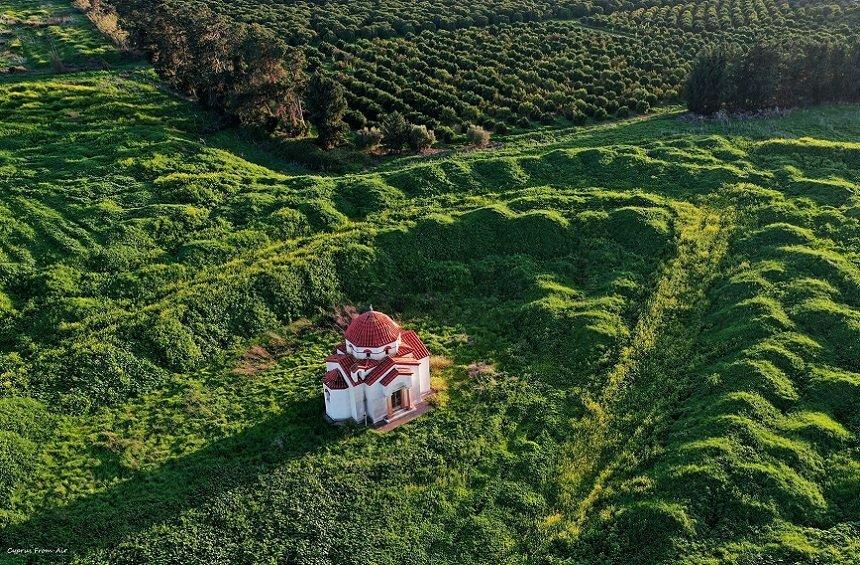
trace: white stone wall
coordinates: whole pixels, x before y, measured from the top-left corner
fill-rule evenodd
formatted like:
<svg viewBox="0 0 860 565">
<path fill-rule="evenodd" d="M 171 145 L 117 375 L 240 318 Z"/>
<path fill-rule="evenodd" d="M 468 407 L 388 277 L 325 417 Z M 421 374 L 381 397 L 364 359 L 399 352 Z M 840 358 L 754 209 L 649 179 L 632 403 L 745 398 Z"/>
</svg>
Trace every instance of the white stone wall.
<svg viewBox="0 0 860 565">
<path fill-rule="evenodd" d="M 400 344 L 400 340 L 399 336 L 397 340 L 377 348 L 368 348 L 355 346 L 347 340 L 345 342 L 348 354 L 352 355 L 357 359 L 369 358 L 374 360 L 381 360 L 387 356 L 394 355 L 399 348 Z M 367 355 L 366 350 L 370 351 L 369 357 Z"/>
<path fill-rule="evenodd" d="M 418 379 L 420 387 L 420 398 L 430 393 L 431 392 L 430 375 L 430 358 L 426 357 L 420 361 L 418 368 Z"/>
<path fill-rule="evenodd" d="M 369 419 L 374 423 L 378 422 L 387 416 L 387 398 L 385 394 L 380 380 L 369 387 L 366 387 L 367 391 L 369 412 L 368 410 Z"/>
<path fill-rule="evenodd" d="M 386 386 L 382 386 L 382 379 L 377 380 L 372 386 L 361 385 L 341 390 L 330 390 L 324 387 L 326 414 L 333 420 L 337 421 L 351 419 L 359 423 L 364 423 L 366 413 L 369 421 L 376 424 L 388 416 L 388 400 L 392 393 L 402 388 L 409 388 L 410 401 L 413 405 L 419 402 L 431 391 L 430 384 L 430 377 L 429 358 L 421 359 L 418 365 L 407 366 L 412 372 L 408 374 L 399 376 Z M 337 363 L 327 363 L 327 371 L 337 367 Z"/>
<path fill-rule="evenodd" d="M 408 388 L 410 392 L 410 401 L 414 404 L 420 400 L 420 388 L 418 380 L 414 374 L 399 376 L 386 386 L 384 387 L 384 393 L 386 397 L 390 397 L 394 392 L 402 388 Z"/>
<path fill-rule="evenodd" d="M 333 420 L 338 421 L 353 418 L 353 405 L 350 393 L 350 389 L 338 390 L 330 390 L 323 386 L 324 391 L 326 414 Z"/>
</svg>

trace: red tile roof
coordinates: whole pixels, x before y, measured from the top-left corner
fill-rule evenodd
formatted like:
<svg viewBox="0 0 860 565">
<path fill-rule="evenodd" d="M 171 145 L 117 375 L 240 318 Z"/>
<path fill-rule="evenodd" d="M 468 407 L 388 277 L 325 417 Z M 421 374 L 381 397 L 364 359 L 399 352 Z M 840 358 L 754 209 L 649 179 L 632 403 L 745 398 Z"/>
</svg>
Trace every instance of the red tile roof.
<svg viewBox="0 0 860 565">
<path fill-rule="evenodd" d="M 414 374 L 412 368 L 430 355 L 425 345 L 414 331 L 404 331 L 386 315 L 372 310 L 354 319 L 345 333 L 345 338 L 358 348 L 377 348 L 401 339 L 401 343 L 395 356 L 386 356 L 381 361 L 345 354 L 345 345 L 341 343 L 325 361 L 337 364 L 337 369 L 327 372 L 323 380 L 324 384 L 331 390 L 343 389 L 352 386 L 358 386 L 363 383 L 370 386 L 382 378 L 383 385 L 389 384 L 400 375 Z M 352 374 L 359 370 L 368 371 L 362 380 Z"/>
<path fill-rule="evenodd" d="M 348 385 L 340 371 L 336 369 L 334 369 L 324 374 L 323 383 L 329 390 L 341 390 L 346 389 Z"/>
<path fill-rule="evenodd" d="M 394 367 L 394 362 L 391 357 L 386 357 L 371 371 L 366 375 L 364 381 L 367 385 L 371 385 L 384 376 Z"/>
<path fill-rule="evenodd" d="M 370 310 L 355 318 L 350 324 L 345 333 L 345 338 L 355 346 L 361 348 L 377 348 L 396 341 L 401 332 L 401 328 L 388 316 L 380 312 Z"/>
<path fill-rule="evenodd" d="M 411 330 L 402 332 L 401 337 L 402 342 L 413 350 L 413 354 L 416 359 L 423 359 L 430 356 L 429 351 L 415 332 Z"/>
<path fill-rule="evenodd" d="M 398 356 L 396 357 L 392 357 L 393 361 L 398 365 L 420 365 L 420 360 L 412 358 L 402 357 Z"/>
<path fill-rule="evenodd" d="M 362 369 L 364 370 L 372 368 L 380 364 L 380 361 L 371 359 L 359 359 L 350 368 L 351 372 L 353 372 Z"/>
<path fill-rule="evenodd" d="M 327 358 L 325 362 L 330 362 L 337 363 L 343 371 L 343 372 L 348 374 L 352 365 L 353 365 L 355 361 L 350 355 L 342 354 L 337 355 L 333 355 Z"/>
<path fill-rule="evenodd" d="M 360 382 L 351 377 L 352 367 L 356 361 L 352 356 L 344 354 L 340 355 L 333 355 L 326 359 L 326 362 L 330 362 L 337 363 L 342 373 L 350 382 L 354 386 Z"/>
<path fill-rule="evenodd" d="M 398 377 L 404 375 L 410 375 L 413 373 L 409 369 L 398 367 L 394 370 L 389 372 L 387 376 L 382 379 L 382 385 L 386 386 L 392 382 Z"/>
</svg>

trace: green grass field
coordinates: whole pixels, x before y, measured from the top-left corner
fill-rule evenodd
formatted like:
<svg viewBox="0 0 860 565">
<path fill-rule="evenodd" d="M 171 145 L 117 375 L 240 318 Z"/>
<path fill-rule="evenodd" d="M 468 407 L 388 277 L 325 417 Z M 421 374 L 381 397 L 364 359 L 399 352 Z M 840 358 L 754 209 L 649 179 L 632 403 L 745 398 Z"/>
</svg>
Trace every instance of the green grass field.
<svg viewBox="0 0 860 565">
<path fill-rule="evenodd" d="M 61 70 L 72 70 L 105 66 L 120 61 L 121 53 L 95 29 L 83 14 L 72 7 L 71 2 L 63 0 L 4 0 L 0 5 L 0 72 L 12 66 L 19 66 L 28 71 Z"/>
<path fill-rule="evenodd" d="M 161 91 L 150 70 L 131 69 L 0 81 L 0 540 L 4 548 L 68 548 L 68 554 L 33 557 L 90 563 L 197 562 L 393 563 L 402 561 L 448 563 L 856 562 L 860 557 L 860 350 L 860 113 L 855 106 L 798 111 L 784 118 L 704 125 L 680 121 L 677 114 L 507 138 L 502 149 L 395 160 L 356 174 L 314 175 L 229 131 L 211 135 L 208 116 Z M 437 409 L 388 435 L 325 424 L 320 380 L 326 351 L 340 338 L 330 316 L 339 304 L 374 305 L 420 331 L 438 360 L 433 382 L 441 390 Z"/>
</svg>

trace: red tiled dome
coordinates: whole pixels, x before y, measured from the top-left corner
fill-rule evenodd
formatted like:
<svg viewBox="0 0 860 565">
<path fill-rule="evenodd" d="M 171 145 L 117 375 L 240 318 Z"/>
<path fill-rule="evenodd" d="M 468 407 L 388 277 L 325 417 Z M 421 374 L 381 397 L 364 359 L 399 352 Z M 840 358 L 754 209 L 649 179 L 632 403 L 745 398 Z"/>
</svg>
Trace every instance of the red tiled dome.
<svg viewBox="0 0 860 565">
<path fill-rule="evenodd" d="M 377 348 L 396 341 L 400 335 L 401 329 L 390 317 L 380 312 L 370 310 L 355 318 L 350 324 L 345 333 L 345 338 L 356 347 Z"/>
</svg>

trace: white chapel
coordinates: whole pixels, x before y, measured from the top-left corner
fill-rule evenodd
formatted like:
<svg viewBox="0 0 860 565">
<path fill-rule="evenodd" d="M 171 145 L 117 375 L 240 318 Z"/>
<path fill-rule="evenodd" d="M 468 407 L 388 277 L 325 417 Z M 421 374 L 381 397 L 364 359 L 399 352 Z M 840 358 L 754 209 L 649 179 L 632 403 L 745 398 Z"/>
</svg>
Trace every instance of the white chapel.
<svg viewBox="0 0 860 565">
<path fill-rule="evenodd" d="M 405 331 L 387 315 L 371 309 L 352 320 L 345 333 L 344 340 L 326 360 L 326 371 L 323 381 L 326 417 L 335 422 L 348 420 L 375 425 L 382 425 L 412 413 L 431 393 L 430 382 L 429 351 L 414 331 Z"/>
</svg>

